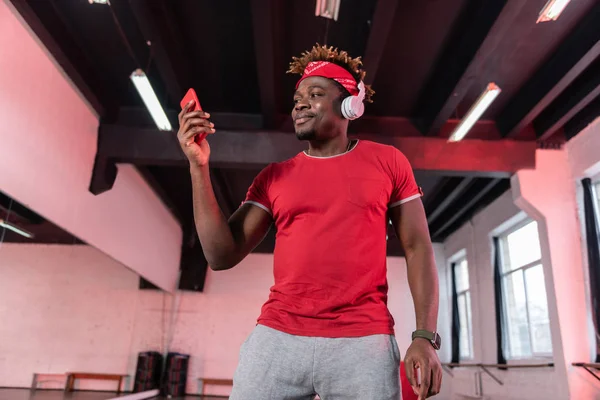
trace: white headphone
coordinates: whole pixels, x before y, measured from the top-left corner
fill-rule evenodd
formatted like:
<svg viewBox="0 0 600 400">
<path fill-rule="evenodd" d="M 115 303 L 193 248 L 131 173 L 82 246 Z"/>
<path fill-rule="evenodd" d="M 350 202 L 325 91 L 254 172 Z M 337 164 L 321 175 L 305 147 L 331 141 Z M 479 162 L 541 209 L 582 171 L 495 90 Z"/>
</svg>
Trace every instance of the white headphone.
<svg viewBox="0 0 600 400">
<path fill-rule="evenodd" d="M 363 101 L 365 96 L 365 87 L 363 82 L 361 80 L 358 85 L 359 92 L 358 95 L 348 96 L 342 101 L 341 108 L 342 115 L 347 119 L 352 120 L 356 119 L 362 116 L 364 112 L 364 105 Z"/>
</svg>

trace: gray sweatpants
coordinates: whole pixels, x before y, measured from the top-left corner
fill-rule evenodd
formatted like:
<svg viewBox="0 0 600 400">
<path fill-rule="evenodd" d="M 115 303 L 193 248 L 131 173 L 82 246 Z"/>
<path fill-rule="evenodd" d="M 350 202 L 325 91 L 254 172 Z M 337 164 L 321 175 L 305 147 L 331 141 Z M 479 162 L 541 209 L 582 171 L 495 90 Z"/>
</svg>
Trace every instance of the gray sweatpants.
<svg viewBox="0 0 600 400">
<path fill-rule="evenodd" d="M 234 378 L 231 400 L 313 400 L 317 393 L 322 400 L 400 400 L 399 368 L 400 356 L 395 338 L 390 335 L 376 335 L 354 338 L 331 338 L 296 336 L 287 334 L 258 324 L 241 347 L 239 363 Z"/>
</svg>

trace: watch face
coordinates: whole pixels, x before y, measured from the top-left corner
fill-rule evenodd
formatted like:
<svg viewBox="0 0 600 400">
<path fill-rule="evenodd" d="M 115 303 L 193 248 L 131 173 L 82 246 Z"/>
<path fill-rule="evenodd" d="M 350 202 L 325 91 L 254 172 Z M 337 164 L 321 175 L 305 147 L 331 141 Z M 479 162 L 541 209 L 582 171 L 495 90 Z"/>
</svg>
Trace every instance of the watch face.
<svg viewBox="0 0 600 400">
<path fill-rule="evenodd" d="M 432 342 L 433 345 L 436 350 L 439 350 L 441 347 L 441 337 L 436 333 Z"/>
</svg>

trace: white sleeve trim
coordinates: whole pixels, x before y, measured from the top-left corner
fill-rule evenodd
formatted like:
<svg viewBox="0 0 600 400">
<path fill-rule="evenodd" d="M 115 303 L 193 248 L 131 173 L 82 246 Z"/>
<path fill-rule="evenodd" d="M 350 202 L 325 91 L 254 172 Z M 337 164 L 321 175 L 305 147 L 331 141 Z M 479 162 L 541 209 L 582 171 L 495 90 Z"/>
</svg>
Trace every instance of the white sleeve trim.
<svg viewBox="0 0 600 400">
<path fill-rule="evenodd" d="M 412 196 L 410 196 L 408 197 L 399 201 L 393 203 L 388 206 L 388 208 L 392 208 L 410 201 L 421 197 L 421 194 L 416 194 Z"/>
<path fill-rule="evenodd" d="M 245 201 L 245 203 L 251 204 L 257 206 L 262 209 L 269 213 L 271 216 L 272 214 L 271 210 L 262 204 L 254 201 Z"/>
</svg>

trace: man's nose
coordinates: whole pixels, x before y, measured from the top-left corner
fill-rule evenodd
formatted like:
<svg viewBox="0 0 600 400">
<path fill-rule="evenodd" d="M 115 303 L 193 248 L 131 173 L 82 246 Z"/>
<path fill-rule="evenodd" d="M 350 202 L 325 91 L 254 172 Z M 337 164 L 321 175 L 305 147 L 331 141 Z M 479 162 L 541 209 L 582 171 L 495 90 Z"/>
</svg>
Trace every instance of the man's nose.
<svg viewBox="0 0 600 400">
<path fill-rule="evenodd" d="M 295 104 L 294 109 L 297 111 L 308 109 L 311 106 L 307 103 L 309 102 L 301 101 L 299 101 Z"/>
</svg>

